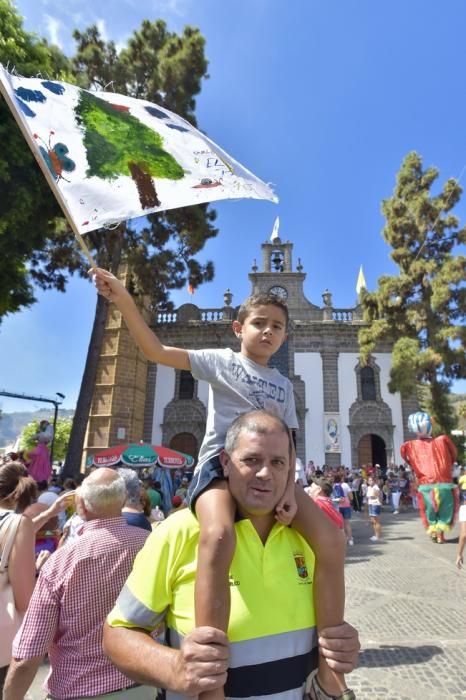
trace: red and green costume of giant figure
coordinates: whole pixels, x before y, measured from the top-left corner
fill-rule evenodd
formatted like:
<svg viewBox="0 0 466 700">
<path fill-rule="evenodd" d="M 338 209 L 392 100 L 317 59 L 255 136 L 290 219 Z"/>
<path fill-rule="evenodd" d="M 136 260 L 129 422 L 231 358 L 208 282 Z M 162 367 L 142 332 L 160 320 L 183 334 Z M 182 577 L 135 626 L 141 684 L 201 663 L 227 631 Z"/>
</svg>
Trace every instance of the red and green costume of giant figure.
<svg viewBox="0 0 466 700">
<path fill-rule="evenodd" d="M 421 517 L 428 533 L 432 535 L 448 532 L 453 526 L 458 509 L 458 490 L 456 484 L 452 480 L 452 467 L 457 455 L 456 447 L 447 435 L 434 438 L 424 436 L 405 443 L 401 447 L 401 455 L 404 461 L 410 465 L 417 479 L 419 496 L 418 500 Z"/>
</svg>

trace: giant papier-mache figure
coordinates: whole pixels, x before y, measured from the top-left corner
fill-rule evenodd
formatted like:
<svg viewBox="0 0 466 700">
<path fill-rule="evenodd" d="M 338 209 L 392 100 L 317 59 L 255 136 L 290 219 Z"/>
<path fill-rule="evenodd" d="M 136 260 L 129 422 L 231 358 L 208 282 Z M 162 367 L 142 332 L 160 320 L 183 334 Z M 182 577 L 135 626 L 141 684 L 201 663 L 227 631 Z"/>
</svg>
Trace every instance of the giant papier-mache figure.
<svg viewBox="0 0 466 700">
<path fill-rule="evenodd" d="M 424 412 L 417 412 L 410 415 L 408 421 L 408 426 L 411 431 L 417 434 L 418 439 L 406 442 L 402 445 L 400 450 L 403 460 L 409 464 L 415 474 L 418 484 L 420 514 L 424 525 L 434 541 L 444 543 L 444 533 L 449 531 L 453 525 L 458 509 L 458 489 L 452 478 L 452 467 L 457 455 L 457 451 L 455 446 L 448 436 L 442 435 L 436 438 L 432 438 L 432 422 L 430 416 Z"/>
<path fill-rule="evenodd" d="M 54 433 L 53 426 L 46 420 L 42 420 L 39 425 L 39 430 L 33 438 L 36 442 L 36 446 L 27 453 L 26 458 L 27 466 L 29 474 L 38 482 L 43 481 L 48 481 L 52 473 L 52 469 L 49 445 L 52 442 Z"/>
</svg>

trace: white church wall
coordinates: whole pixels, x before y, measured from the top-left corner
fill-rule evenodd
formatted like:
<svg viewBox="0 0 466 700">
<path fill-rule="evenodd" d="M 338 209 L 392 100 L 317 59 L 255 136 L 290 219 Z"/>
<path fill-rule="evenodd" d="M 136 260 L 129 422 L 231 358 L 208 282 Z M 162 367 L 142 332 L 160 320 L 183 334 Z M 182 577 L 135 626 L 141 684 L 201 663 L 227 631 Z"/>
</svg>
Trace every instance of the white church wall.
<svg viewBox="0 0 466 700">
<path fill-rule="evenodd" d="M 340 353 L 338 360 L 338 383 L 340 414 L 341 436 L 341 444 L 342 448 L 341 463 L 347 466 L 357 466 L 352 464 L 351 451 L 351 436 L 348 428 L 349 422 L 349 410 L 351 406 L 357 398 L 357 382 L 355 368 L 359 361 L 359 355 L 356 353 Z"/>
<path fill-rule="evenodd" d="M 305 417 L 306 455 L 306 464 L 311 458 L 316 465 L 321 465 L 325 462 L 324 441 L 323 406 L 323 388 L 322 359 L 320 353 L 295 353 L 295 374 L 300 376 L 305 384 L 305 403 L 307 410 Z"/>
<path fill-rule="evenodd" d="M 174 397 L 176 373 L 174 369 L 160 364 L 157 367 L 157 375 L 154 402 L 154 408 L 152 430 L 152 444 L 162 444 L 162 425 L 164 417 L 164 411 L 167 405 Z"/>
<path fill-rule="evenodd" d="M 381 397 L 390 407 L 392 411 L 392 417 L 394 426 L 393 443 L 393 459 L 395 463 L 401 464 L 400 447 L 403 442 L 403 424 L 401 400 L 400 394 L 397 392 L 393 394 L 389 392 L 388 387 L 389 377 L 391 365 L 391 353 L 381 353 L 374 356 L 375 362 L 380 368 Z"/>
</svg>

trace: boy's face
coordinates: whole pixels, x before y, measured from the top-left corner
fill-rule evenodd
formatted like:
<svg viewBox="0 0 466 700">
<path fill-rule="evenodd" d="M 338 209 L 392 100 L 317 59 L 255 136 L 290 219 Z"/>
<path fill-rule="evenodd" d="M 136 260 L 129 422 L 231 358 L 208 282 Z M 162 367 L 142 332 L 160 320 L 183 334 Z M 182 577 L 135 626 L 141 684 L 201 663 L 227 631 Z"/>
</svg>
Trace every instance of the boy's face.
<svg viewBox="0 0 466 700">
<path fill-rule="evenodd" d="M 241 353 L 258 364 L 266 365 L 269 359 L 281 346 L 286 339 L 286 319 L 284 311 L 276 306 L 269 304 L 253 307 L 242 324 L 238 321 L 233 321 L 233 329 L 235 333 L 241 340 Z"/>
</svg>

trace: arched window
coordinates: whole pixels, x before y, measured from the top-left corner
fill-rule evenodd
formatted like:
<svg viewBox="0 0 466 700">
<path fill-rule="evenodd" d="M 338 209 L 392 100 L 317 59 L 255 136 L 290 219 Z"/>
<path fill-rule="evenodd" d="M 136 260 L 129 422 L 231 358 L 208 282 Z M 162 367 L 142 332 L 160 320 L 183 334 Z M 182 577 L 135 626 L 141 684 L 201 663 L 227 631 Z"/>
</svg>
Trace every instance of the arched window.
<svg viewBox="0 0 466 700">
<path fill-rule="evenodd" d="M 373 368 L 369 366 L 366 366 L 361 369 L 360 373 L 361 383 L 361 392 L 362 400 L 367 401 L 376 401 L 376 395 L 375 376 Z"/>
<path fill-rule="evenodd" d="M 185 370 L 181 370 L 179 380 L 179 389 L 178 398 L 188 400 L 193 399 L 194 395 L 194 379 L 190 371 Z"/>
</svg>

